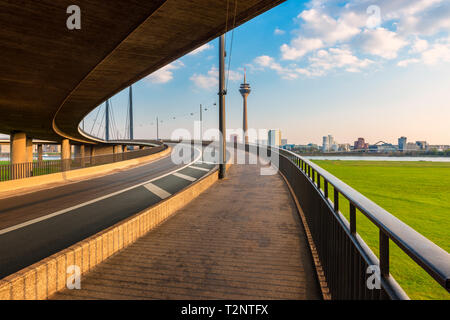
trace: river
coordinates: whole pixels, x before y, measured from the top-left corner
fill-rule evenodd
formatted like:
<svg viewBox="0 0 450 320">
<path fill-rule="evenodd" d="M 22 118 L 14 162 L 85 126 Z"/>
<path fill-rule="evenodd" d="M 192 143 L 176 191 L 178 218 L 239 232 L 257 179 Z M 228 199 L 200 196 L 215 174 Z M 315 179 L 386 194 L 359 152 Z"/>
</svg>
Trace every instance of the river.
<svg viewBox="0 0 450 320">
<path fill-rule="evenodd" d="M 422 157 L 424 156 L 410 157 L 407 156 L 403 157 L 398 157 L 392 156 L 394 157 L 382 156 L 329 156 L 323 155 L 325 156 L 305 156 L 305 158 L 312 160 L 337 160 L 360 161 L 419 161 L 442 162 L 450 162 L 450 157 Z"/>
</svg>

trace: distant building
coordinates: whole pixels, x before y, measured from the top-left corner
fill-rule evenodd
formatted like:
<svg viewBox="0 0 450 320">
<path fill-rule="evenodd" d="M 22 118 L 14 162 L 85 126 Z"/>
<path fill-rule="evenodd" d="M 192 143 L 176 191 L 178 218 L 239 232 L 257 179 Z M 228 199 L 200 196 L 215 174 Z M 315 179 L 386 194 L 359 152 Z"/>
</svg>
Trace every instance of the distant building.
<svg viewBox="0 0 450 320">
<path fill-rule="evenodd" d="M 328 135 L 323 137 L 322 151 L 325 152 L 333 151 L 337 151 L 338 147 L 332 135 Z"/>
<path fill-rule="evenodd" d="M 403 136 L 398 139 L 398 147 L 399 151 L 401 151 L 405 150 L 407 142 L 407 138 Z"/>
<path fill-rule="evenodd" d="M 403 151 L 416 151 L 420 150 L 419 146 L 415 143 L 411 142 L 407 142 L 409 143 L 406 143 L 406 147 L 405 145 Z"/>
<path fill-rule="evenodd" d="M 347 152 L 351 150 L 350 144 L 346 143 L 348 144 L 339 144 L 338 152 L 339 151 Z"/>
<path fill-rule="evenodd" d="M 10 153 L 10 147 L 9 143 L 7 144 L 0 144 L 0 153 Z"/>
<path fill-rule="evenodd" d="M 385 152 L 383 153 L 389 152 L 393 152 L 397 151 L 396 145 L 395 147 L 394 145 L 387 143 L 382 143 L 380 144 L 368 146 L 371 151 L 380 152 Z"/>
<path fill-rule="evenodd" d="M 288 150 L 290 151 L 294 150 L 295 146 L 295 144 L 283 144 L 282 149 Z"/>
<path fill-rule="evenodd" d="M 368 143 L 366 143 L 364 138 L 358 138 L 358 140 L 354 142 L 354 150 L 364 150 L 369 148 L 369 147 Z"/>
<path fill-rule="evenodd" d="M 416 141 L 416 145 L 418 146 L 420 150 L 428 150 L 428 143 L 425 141 Z"/>
<path fill-rule="evenodd" d="M 60 151 L 60 145 L 45 145 L 44 143 L 43 148 L 43 152 L 48 153 L 59 153 Z"/>
<path fill-rule="evenodd" d="M 281 140 L 281 131 L 279 130 L 269 130 L 268 135 L 268 145 L 271 146 L 280 146 L 282 145 Z"/>
<path fill-rule="evenodd" d="M 288 140 L 286 139 L 281 139 L 281 145 L 284 146 L 282 145 L 287 145 L 288 144 Z"/>
</svg>

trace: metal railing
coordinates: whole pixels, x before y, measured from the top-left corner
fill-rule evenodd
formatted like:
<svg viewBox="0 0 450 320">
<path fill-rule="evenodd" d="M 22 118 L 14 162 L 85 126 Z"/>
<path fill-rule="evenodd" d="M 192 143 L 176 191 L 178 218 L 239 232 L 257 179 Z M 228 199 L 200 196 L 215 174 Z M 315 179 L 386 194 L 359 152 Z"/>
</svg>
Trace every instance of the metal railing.
<svg viewBox="0 0 450 320">
<path fill-rule="evenodd" d="M 14 164 L 6 164 L 0 165 L 0 181 L 6 181 L 20 179 L 54 173 L 102 165 L 121 161 L 133 159 L 157 153 L 166 149 L 168 145 L 161 145 L 159 146 L 140 150 L 93 156 L 83 157 L 77 157 L 70 159 L 43 161 L 38 161 Z"/>
<path fill-rule="evenodd" d="M 450 254 L 376 204 L 326 171 L 310 161 L 296 154 L 286 150 L 270 147 L 268 153 L 275 152 L 279 154 L 279 170 L 285 176 L 301 206 L 317 250 L 332 299 L 410 299 L 390 273 L 389 244 L 390 240 L 394 243 L 448 292 L 450 288 Z M 358 210 L 379 229 L 379 259 L 359 235 L 357 231 L 356 210 Z M 369 265 L 379 268 L 380 274 L 380 289 L 370 289 L 367 285 Z M 340 195 L 347 199 L 349 204 L 349 222 L 341 212 L 342 205 L 339 201 Z M 333 200 L 329 199 L 331 188 Z"/>
</svg>

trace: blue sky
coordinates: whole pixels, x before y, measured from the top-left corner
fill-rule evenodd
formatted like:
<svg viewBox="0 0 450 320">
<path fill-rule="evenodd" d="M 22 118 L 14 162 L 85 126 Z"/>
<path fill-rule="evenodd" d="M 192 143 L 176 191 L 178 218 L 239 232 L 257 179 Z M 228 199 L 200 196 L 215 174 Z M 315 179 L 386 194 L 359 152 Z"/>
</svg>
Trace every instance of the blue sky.
<svg viewBox="0 0 450 320">
<path fill-rule="evenodd" d="M 283 138 L 287 138 L 290 143 L 320 143 L 323 135 L 332 134 L 339 143 L 350 143 L 362 136 L 372 144 L 380 140 L 396 143 L 398 137 L 405 135 L 411 140 L 426 140 L 433 144 L 450 144 L 450 1 L 439 0 L 327 1 L 314 0 L 310 1 L 288 0 L 283 4 L 235 29 L 228 85 L 227 106 L 227 127 L 231 129 L 241 128 L 242 119 L 242 99 L 238 91 L 243 75 L 243 69 L 247 68 L 247 79 L 252 88 L 248 112 L 250 128 L 281 129 Z M 208 109 L 204 114 L 204 128 L 217 127 L 218 108 L 212 104 L 217 102 L 218 39 L 147 77 L 134 85 L 135 101 L 135 138 L 152 138 L 156 136 L 155 116 L 160 117 L 160 136 L 169 137 L 172 131 L 178 128 L 193 130 L 193 121 L 199 119 L 198 111 L 200 103 Z M 128 93 L 123 92 L 112 98 L 117 125 L 123 135 Z M 90 131 L 96 110 L 86 118 L 85 127 Z M 230 54 L 231 32 L 227 36 L 227 47 Z"/>
</svg>

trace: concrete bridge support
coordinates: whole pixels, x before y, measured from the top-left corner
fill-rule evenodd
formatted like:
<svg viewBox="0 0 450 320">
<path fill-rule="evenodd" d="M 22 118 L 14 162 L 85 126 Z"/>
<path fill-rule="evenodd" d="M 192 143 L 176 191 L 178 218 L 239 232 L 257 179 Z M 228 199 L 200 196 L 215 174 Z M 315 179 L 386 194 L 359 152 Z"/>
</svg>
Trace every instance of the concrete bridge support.
<svg viewBox="0 0 450 320">
<path fill-rule="evenodd" d="M 31 164 L 25 164 L 28 162 L 33 162 L 33 147 L 31 138 L 27 138 L 26 133 L 22 132 L 15 132 L 10 134 L 10 141 L 11 163 L 14 165 L 11 172 L 13 179 L 23 178 L 31 176 Z"/>
<path fill-rule="evenodd" d="M 26 150 L 27 138 L 25 133 L 23 132 L 19 132 L 15 133 L 11 133 L 10 138 L 10 142 L 11 162 L 12 164 L 25 163 L 27 160 Z"/>
<path fill-rule="evenodd" d="M 26 141 L 26 153 L 27 161 L 25 162 L 33 162 L 33 147 L 32 138 L 28 138 L 27 136 Z"/>
<path fill-rule="evenodd" d="M 38 144 L 37 146 L 38 160 L 39 161 L 43 161 L 43 146 L 42 144 Z"/>
<path fill-rule="evenodd" d="M 63 139 L 61 145 L 61 154 L 62 166 L 62 170 L 65 171 L 70 170 L 71 154 L 71 147 L 69 139 Z"/>
<path fill-rule="evenodd" d="M 123 160 L 123 146 L 121 145 L 116 145 L 113 147 L 114 159 L 115 161 L 119 161 Z"/>
<path fill-rule="evenodd" d="M 74 147 L 74 151 L 75 161 L 79 163 L 81 167 L 85 167 L 85 145 L 75 145 Z"/>
</svg>

